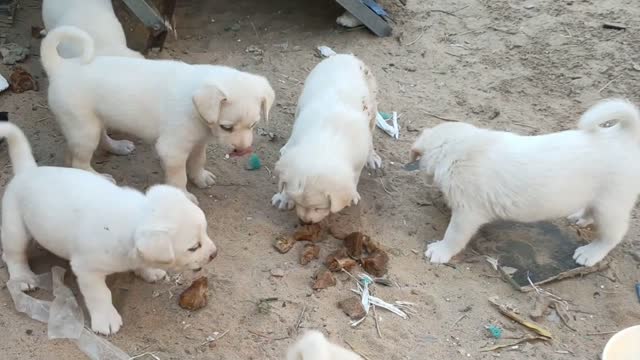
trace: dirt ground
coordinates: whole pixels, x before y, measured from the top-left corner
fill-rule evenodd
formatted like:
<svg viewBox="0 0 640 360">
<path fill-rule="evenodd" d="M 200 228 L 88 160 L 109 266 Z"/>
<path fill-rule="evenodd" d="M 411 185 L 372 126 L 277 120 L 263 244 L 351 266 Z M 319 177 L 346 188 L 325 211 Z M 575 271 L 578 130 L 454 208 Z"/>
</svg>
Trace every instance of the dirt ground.
<svg viewBox="0 0 640 360">
<path fill-rule="evenodd" d="M 553 313 L 541 322 L 554 333 L 551 341 L 524 344 L 498 352 L 480 350 L 494 343 L 484 326 L 495 323 L 506 329 L 505 337 L 521 337 L 526 331 L 494 310 L 486 299 L 496 295 L 526 315 L 534 308 L 535 296 L 515 291 L 483 260 L 468 250 L 456 258 L 451 267 L 427 264 L 423 255 L 427 243 L 442 237 L 450 216 L 436 190 L 427 188 L 419 175 L 400 168 L 408 160 L 408 150 L 419 129 L 442 121 L 426 113 L 524 134 L 538 134 L 573 128 L 581 112 L 600 98 L 620 95 L 640 104 L 640 7 L 635 0 L 459 0 L 409 1 L 405 7 L 395 0 L 382 1 L 396 22 L 393 37 L 378 39 L 365 30 L 346 31 L 334 25 L 341 8 L 332 1 L 255 0 L 211 1 L 179 0 L 177 12 L 178 40 L 170 40 L 159 57 L 179 59 L 191 63 L 223 64 L 267 76 L 278 95 L 270 123 L 258 126 L 277 135 L 276 141 L 257 135 L 255 147 L 266 167 L 253 173 L 244 169 L 246 159 L 225 160 L 223 148 L 211 146 L 207 165 L 218 177 L 218 185 L 204 191 L 192 188 L 209 220 L 209 233 L 219 247 L 220 255 L 204 272 L 210 280 L 210 304 L 194 314 L 178 307 L 176 295 L 192 281 L 193 273 L 161 284 L 147 284 L 128 273 L 111 276 L 109 283 L 125 326 L 109 340 L 133 356 L 150 351 L 161 359 L 283 359 L 287 347 L 296 339 L 296 329 L 320 329 L 340 345 L 350 346 L 368 359 L 587 359 L 595 359 L 612 332 L 640 322 L 640 305 L 632 287 L 640 280 L 637 210 L 627 240 L 611 253 L 612 268 L 601 273 L 560 281 L 544 288 L 569 301 L 570 329 Z M 317 45 L 328 45 L 338 52 L 352 52 L 369 64 L 381 86 L 380 110 L 400 112 L 401 136 L 397 141 L 376 129 L 375 142 L 385 163 L 384 174 L 363 173 L 359 185 L 362 202 L 330 220 L 349 230 L 362 230 L 381 242 L 391 252 L 390 278 L 397 286 L 375 288 L 382 299 L 412 301 L 418 314 L 406 321 L 381 309 L 378 313 L 382 337 L 378 337 L 372 316 L 355 329 L 335 303 L 350 296 L 353 283 L 345 274 L 338 276 L 337 286 L 321 291 L 311 291 L 312 275 L 323 266 L 319 260 L 303 267 L 297 263 L 301 245 L 283 256 L 271 246 L 276 235 L 292 232 L 298 223 L 294 213 L 278 212 L 269 205 L 277 184 L 270 172 L 291 129 L 295 103 L 307 73 L 319 60 L 314 50 Z M 0 110 L 10 112 L 11 119 L 26 131 L 40 165 L 63 165 L 64 140 L 46 105 L 47 81 L 38 59 L 39 40 L 31 39 L 31 25 L 40 25 L 40 1 L 24 0 L 13 29 L 3 36 L 9 41 L 32 46 L 32 56 L 22 65 L 37 76 L 41 90 L 16 94 L 6 91 L 0 95 Z M 17 313 L 5 287 L 0 292 L 0 350 L 4 359 L 80 359 L 84 357 L 68 340 L 48 341 L 46 326 Z M 161 166 L 151 146 L 138 142 L 135 154 L 125 157 L 96 155 L 96 169 L 112 174 L 120 184 L 143 189 L 162 180 Z M 63 261 L 41 254 L 32 259 L 32 266 L 40 273 Z M 4 144 L 1 181 L 4 186 L 12 174 Z M 340 244 L 331 238 L 322 243 L 322 258 Z M 603 29 L 603 23 L 623 24 L 627 31 Z M 0 65 L 0 73 L 7 78 L 13 67 Z M 264 298 L 278 298 L 265 307 L 256 306 Z M 227 335 L 207 345 L 207 336 Z M 272 269 L 282 270 L 284 277 L 272 277 Z M 8 279 L 7 271 L 1 269 L 0 284 Z"/>
</svg>

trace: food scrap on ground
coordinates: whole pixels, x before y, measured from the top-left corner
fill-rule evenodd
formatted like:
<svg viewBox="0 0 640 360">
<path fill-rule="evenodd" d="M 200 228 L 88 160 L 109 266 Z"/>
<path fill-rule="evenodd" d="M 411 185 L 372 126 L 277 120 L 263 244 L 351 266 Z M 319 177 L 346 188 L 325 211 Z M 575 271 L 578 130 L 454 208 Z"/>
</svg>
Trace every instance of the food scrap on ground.
<svg viewBox="0 0 640 360">
<path fill-rule="evenodd" d="M 319 258 L 320 248 L 320 247 L 314 244 L 307 244 L 304 248 L 300 258 L 300 264 L 302 265 L 306 265 L 312 261 L 312 260 L 317 259 Z"/>
<path fill-rule="evenodd" d="M 353 320 L 357 320 L 361 319 L 366 316 L 366 313 L 360 298 L 356 296 L 353 296 L 339 302 L 338 307 L 343 310 L 345 314 Z"/>
<path fill-rule="evenodd" d="M 38 90 L 37 82 L 33 78 L 30 73 L 21 67 L 17 66 L 14 70 L 10 77 L 9 81 L 11 90 L 16 93 L 21 93 L 25 92 L 29 90 Z"/>
<path fill-rule="evenodd" d="M 179 300 L 179 304 L 182 308 L 187 310 L 194 311 L 202 308 L 207 305 L 208 296 L 207 292 L 208 288 L 208 281 L 207 277 L 203 276 L 194 281 L 180 296 Z"/>
<path fill-rule="evenodd" d="M 317 290 L 325 289 L 332 286 L 336 286 L 336 280 L 332 272 L 326 269 L 322 269 L 316 274 L 314 284 L 313 282 L 312 289 Z"/>
</svg>

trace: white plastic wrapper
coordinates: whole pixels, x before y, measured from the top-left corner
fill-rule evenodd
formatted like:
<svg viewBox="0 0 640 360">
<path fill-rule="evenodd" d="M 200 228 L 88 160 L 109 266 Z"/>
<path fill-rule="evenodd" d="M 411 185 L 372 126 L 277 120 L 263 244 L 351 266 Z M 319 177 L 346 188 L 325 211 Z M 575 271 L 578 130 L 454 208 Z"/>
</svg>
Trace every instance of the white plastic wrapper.
<svg viewBox="0 0 640 360">
<path fill-rule="evenodd" d="M 84 326 L 84 315 L 71 290 L 64 285 L 64 279 L 65 269 L 55 266 L 50 273 L 41 274 L 37 276 L 37 288 L 52 291 L 55 299 L 51 302 L 34 298 L 21 291 L 20 284 L 12 280 L 6 284 L 18 312 L 24 313 L 33 319 L 48 324 L 48 339 L 69 339 L 75 342 L 80 350 L 93 360 L 129 360 L 130 356 L 123 351 L 106 340 L 96 335 Z"/>
</svg>

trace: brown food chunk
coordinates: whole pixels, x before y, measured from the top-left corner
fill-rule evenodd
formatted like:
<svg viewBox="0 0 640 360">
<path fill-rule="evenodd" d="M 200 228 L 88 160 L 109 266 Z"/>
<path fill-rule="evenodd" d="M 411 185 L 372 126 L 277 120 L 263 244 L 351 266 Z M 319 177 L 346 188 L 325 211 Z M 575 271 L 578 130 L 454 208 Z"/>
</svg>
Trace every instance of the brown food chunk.
<svg viewBox="0 0 640 360">
<path fill-rule="evenodd" d="M 357 266 L 357 262 L 349 257 L 344 257 L 346 258 L 333 258 L 329 261 L 328 259 L 327 264 L 327 265 L 330 271 L 335 272 L 341 271 L 343 269 L 349 271 L 350 271 Z"/>
<path fill-rule="evenodd" d="M 296 241 L 307 241 L 316 242 L 320 241 L 323 231 L 321 224 L 315 223 L 317 224 L 305 225 L 299 228 L 294 232 L 293 237 Z"/>
<path fill-rule="evenodd" d="M 295 237 L 279 235 L 276 239 L 274 246 L 280 253 L 284 254 L 291 250 L 294 245 L 295 245 L 296 241 Z"/>
<path fill-rule="evenodd" d="M 347 250 L 349 256 L 355 258 L 359 258 L 362 256 L 365 245 L 367 243 L 371 240 L 367 235 L 365 235 L 360 232 L 353 232 L 344 238 L 344 244 Z"/>
<path fill-rule="evenodd" d="M 312 287 L 314 290 L 318 290 L 327 288 L 336 285 L 336 281 L 333 275 L 330 271 L 325 269 L 321 271 L 316 275 L 316 279 Z"/>
<path fill-rule="evenodd" d="M 363 269 L 368 273 L 378 277 L 384 276 L 388 270 L 388 265 L 389 257 L 387 253 L 381 250 L 380 250 L 362 260 L 362 265 Z"/>
<path fill-rule="evenodd" d="M 312 261 L 312 260 L 317 259 L 319 258 L 320 248 L 320 247 L 314 244 L 307 244 L 304 248 L 300 258 L 300 263 L 301 265 L 305 265 Z"/>
<path fill-rule="evenodd" d="M 38 89 L 36 81 L 33 78 L 30 73 L 29 73 L 21 67 L 17 66 L 14 70 L 10 77 L 9 81 L 11 90 L 16 93 L 22 93 L 29 90 L 36 90 Z"/>
<path fill-rule="evenodd" d="M 207 305 L 208 296 L 207 292 L 208 288 L 208 279 L 203 276 L 194 281 L 180 296 L 179 301 L 179 306 L 184 309 L 194 311 L 202 308 Z"/>
<path fill-rule="evenodd" d="M 353 320 L 357 320 L 361 319 L 367 315 L 359 297 L 354 296 L 341 301 L 338 303 L 338 307 L 343 310 L 345 314 Z"/>
</svg>

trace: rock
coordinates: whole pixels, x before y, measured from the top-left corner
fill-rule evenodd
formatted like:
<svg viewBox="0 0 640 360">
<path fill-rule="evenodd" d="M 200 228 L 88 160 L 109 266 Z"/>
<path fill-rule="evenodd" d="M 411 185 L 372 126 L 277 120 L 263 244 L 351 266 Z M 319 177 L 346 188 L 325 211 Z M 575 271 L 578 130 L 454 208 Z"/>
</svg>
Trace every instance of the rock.
<svg viewBox="0 0 640 360">
<path fill-rule="evenodd" d="M 202 308 L 207 305 L 208 296 L 207 292 L 208 288 L 208 279 L 203 276 L 194 281 L 180 296 L 179 301 L 179 306 L 187 310 L 194 311 Z"/>
<path fill-rule="evenodd" d="M 271 276 L 276 277 L 284 277 L 285 273 L 283 269 L 279 268 L 273 268 L 275 269 L 271 269 L 270 272 Z"/>
<path fill-rule="evenodd" d="M 7 43 L 0 46 L 0 54 L 3 58 L 2 63 L 6 65 L 13 65 L 18 62 L 22 62 L 29 54 L 29 49 L 21 46 L 15 43 Z"/>
<path fill-rule="evenodd" d="M 353 320 L 357 320 L 361 319 L 367 315 L 359 297 L 354 296 L 349 298 L 348 298 L 339 302 L 338 307 L 343 310 L 345 314 Z"/>
<path fill-rule="evenodd" d="M 389 257 L 387 253 L 381 250 L 375 252 L 371 255 L 364 259 L 363 258 L 362 265 L 363 269 L 368 273 L 378 277 L 384 276 L 388 271 L 388 265 Z"/>
<path fill-rule="evenodd" d="M 336 285 L 336 281 L 333 275 L 330 270 L 324 269 L 326 270 L 322 270 L 316 275 L 316 279 L 312 287 L 315 290 L 319 290 L 327 288 Z"/>
<path fill-rule="evenodd" d="M 300 263 L 301 265 L 305 265 L 312 261 L 312 260 L 317 259 L 319 258 L 320 248 L 320 247 L 314 244 L 307 244 L 304 248 L 300 258 Z"/>
<path fill-rule="evenodd" d="M 36 82 L 33 78 L 30 73 L 29 73 L 21 67 L 17 66 L 14 70 L 10 77 L 9 81 L 10 85 L 12 91 L 16 93 L 22 93 L 29 90 L 39 90 Z"/>
</svg>

